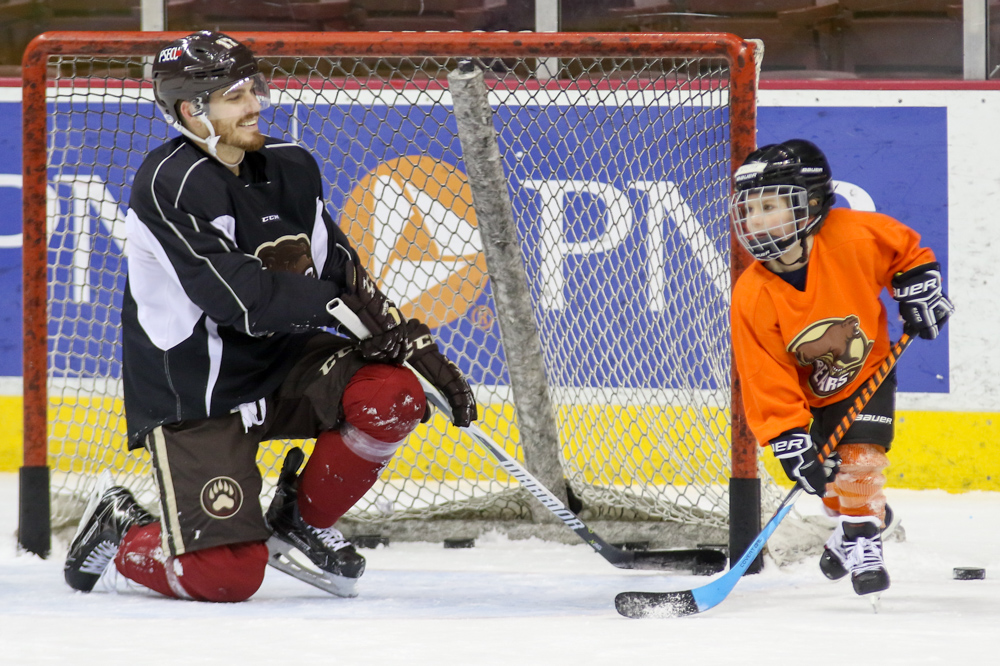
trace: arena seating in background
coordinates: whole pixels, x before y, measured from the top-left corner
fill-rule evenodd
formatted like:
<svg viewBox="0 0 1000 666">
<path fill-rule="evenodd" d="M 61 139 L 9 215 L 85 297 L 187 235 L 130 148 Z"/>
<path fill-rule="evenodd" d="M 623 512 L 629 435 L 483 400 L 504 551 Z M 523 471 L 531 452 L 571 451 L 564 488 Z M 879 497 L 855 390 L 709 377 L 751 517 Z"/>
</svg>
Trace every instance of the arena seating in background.
<svg viewBox="0 0 1000 666">
<path fill-rule="evenodd" d="M 44 31 L 67 30 L 139 30 L 141 26 L 139 10 L 142 0 L 35 0 L 41 9 Z"/>
<path fill-rule="evenodd" d="M 829 76 L 890 77 L 960 77 L 962 73 L 962 6 L 960 0 L 631 0 L 628 7 L 610 10 L 621 18 L 625 29 L 700 32 L 731 32 L 745 38 L 763 39 L 765 43 L 764 76 L 782 74 L 824 78 Z"/>
<path fill-rule="evenodd" d="M 562 0 L 561 25 L 567 31 L 728 32 L 765 41 L 763 78 L 960 78 L 963 70 L 962 0 Z M 183 31 L 208 28 L 232 31 L 370 31 L 525 30 L 534 26 L 534 0 L 166 0 L 167 29 Z M 140 30 L 140 0 L 0 0 L 0 64 L 16 76 L 24 48 L 34 35 L 49 30 Z M 1000 71 L 1000 0 L 990 0 L 990 70 Z"/>
<path fill-rule="evenodd" d="M 377 31 L 382 30 L 398 31 L 405 30 L 425 31 L 472 30 L 499 30 L 508 29 L 508 9 L 506 0 L 353 0 L 353 5 L 362 10 L 359 21 L 360 29 Z"/>
<path fill-rule="evenodd" d="M 837 0 L 845 13 L 841 42 L 842 68 L 867 77 L 961 77 L 963 70 L 963 40 L 962 3 L 958 0 L 909 0 L 905 2 L 886 0 Z"/>
<path fill-rule="evenodd" d="M 19 66 L 25 46 L 38 31 L 39 8 L 34 0 L 0 0 L 0 65 Z"/>
<path fill-rule="evenodd" d="M 745 38 L 762 39 L 765 43 L 764 71 L 815 72 L 830 69 L 828 53 L 831 47 L 829 36 L 834 33 L 841 10 L 834 4 L 817 5 L 816 0 L 666 0 L 633 0 L 630 7 L 615 10 L 625 23 L 638 30 L 701 32 L 730 32 Z"/>
<path fill-rule="evenodd" d="M 349 0 L 278 0 L 249 2 L 244 0 L 169 0 L 166 5 L 168 26 L 172 30 L 214 29 L 226 31 L 348 31 L 357 30 L 356 11 Z"/>
</svg>

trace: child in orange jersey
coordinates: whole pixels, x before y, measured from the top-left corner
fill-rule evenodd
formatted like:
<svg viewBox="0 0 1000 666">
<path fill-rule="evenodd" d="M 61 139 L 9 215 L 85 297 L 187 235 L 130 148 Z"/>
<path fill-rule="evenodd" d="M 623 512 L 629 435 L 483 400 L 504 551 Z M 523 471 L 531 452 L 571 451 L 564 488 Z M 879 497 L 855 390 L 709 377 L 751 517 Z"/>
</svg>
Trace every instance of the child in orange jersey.
<svg viewBox="0 0 1000 666">
<path fill-rule="evenodd" d="M 733 215 L 736 234 L 743 247 L 758 260 L 738 280 L 733 294 L 732 329 L 735 360 L 743 384 L 743 400 L 748 422 L 759 442 L 769 444 L 789 478 L 819 498 L 841 521 L 825 547 L 819 564 L 825 576 L 835 580 L 850 574 L 857 594 L 879 593 L 890 586 L 882 552 L 881 531 L 892 518 L 882 490 L 894 428 L 895 375 L 888 376 L 841 441 L 835 456 L 820 464 L 816 442 L 824 443 L 851 405 L 856 393 L 887 356 L 890 346 L 886 311 L 880 300 L 881 289 L 891 289 L 908 332 L 933 340 L 954 310 L 943 290 L 939 265 L 930 249 L 921 247 L 918 233 L 887 215 L 831 207 L 834 198 L 830 167 L 821 149 L 806 140 L 792 140 L 763 147 L 752 153 L 736 173 Z"/>
</svg>

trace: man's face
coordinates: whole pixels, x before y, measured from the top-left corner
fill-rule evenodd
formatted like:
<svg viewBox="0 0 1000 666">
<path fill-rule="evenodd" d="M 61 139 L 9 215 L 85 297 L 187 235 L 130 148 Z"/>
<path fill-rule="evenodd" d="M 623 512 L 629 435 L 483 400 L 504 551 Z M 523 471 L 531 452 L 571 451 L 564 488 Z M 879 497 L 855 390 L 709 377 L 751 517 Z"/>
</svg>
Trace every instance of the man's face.
<svg viewBox="0 0 1000 666">
<path fill-rule="evenodd" d="M 247 151 L 258 151 L 264 144 L 265 138 L 258 129 L 261 106 L 259 99 L 255 93 L 253 80 L 248 80 L 230 88 L 212 92 L 209 99 L 208 110 L 208 118 L 212 123 L 222 143 Z"/>
</svg>

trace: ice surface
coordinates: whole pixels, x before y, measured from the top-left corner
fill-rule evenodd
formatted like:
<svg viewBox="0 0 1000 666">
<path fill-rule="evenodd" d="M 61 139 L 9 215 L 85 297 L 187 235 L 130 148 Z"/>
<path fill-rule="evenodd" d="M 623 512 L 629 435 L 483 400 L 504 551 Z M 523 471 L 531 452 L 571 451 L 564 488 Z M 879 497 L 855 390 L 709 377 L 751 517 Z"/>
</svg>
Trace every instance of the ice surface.
<svg viewBox="0 0 1000 666">
<path fill-rule="evenodd" d="M 879 614 L 844 581 L 824 580 L 813 559 L 779 569 L 770 562 L 762 574 L 745 578 L 722 604 L 703 615 L 680 619 L 630 620 L 617 616 L 612 601 L 618 591 L 688 589 L 708 582 L 706 578 L 617 570 L 586 547 L 489 537 L 479 539 L 474 549 L 444 549 L 440 543 L 394 543 L 387 548 L 363 551 L 370 561 L 357 599 L 336 599 L 270 568 L 261 590 L 249 603 L 220 605 L 178 601 L 139 592 L 75 594 L 63 582 L 61 569 L 66 543 L 56 542 L 49 560 L 16 553 L 17 475 L 0 473 L 0 659 L 3 666 L 38 664 L 101 665 L 275 664 L 286 665 L 452 664 L 521 666 L 606 663 L 627 665 L 840 665 L 999 664 L 996 632 L 1000 624 L 1000 493 L 949 494 L 937 491 L 888 491 L 890 502 L 901 516 L 908 540 L 885 544 L 893 587 L 883 595 Z M 957 565 L 986 567 L 986 581 L 954 581 L 950 574 Z M 806 496 L 796 505 L 802 512 L 819 511 L 817 500 Z"/>
</svg>

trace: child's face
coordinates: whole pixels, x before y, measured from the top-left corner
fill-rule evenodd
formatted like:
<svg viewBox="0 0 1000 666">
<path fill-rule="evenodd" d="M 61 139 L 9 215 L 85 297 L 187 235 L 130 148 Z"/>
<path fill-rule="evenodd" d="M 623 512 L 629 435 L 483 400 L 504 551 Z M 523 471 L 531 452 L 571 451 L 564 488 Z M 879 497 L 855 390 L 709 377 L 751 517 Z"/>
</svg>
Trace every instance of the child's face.
<svg viewBox="0 0 1000 666">
<path fill-rule="evenodd" d="M 801 186 L 785 185 L 776 185 L 738 191 L 734 196 L 732 212 L 735 232 L 743 246 L 758 260 L 769 260 L 783 255 L 808 222 L 808 205 L 806 192 Z"/>
<path fill-rule="evenodd" d="M 753 236 L 767 235 L 778 238 L 796 230 L 796 222 L 794 210 L 788 194 L 779 194 L 775 189 L 763 189 L 757 197 L 748 197 L 744 203 L 745 207 L 745 222 L 748 233 Z"/>
</svg>

